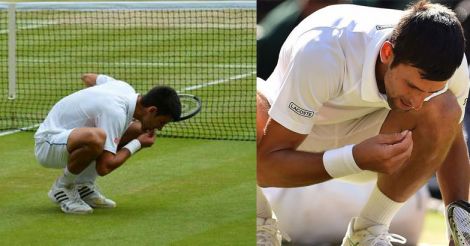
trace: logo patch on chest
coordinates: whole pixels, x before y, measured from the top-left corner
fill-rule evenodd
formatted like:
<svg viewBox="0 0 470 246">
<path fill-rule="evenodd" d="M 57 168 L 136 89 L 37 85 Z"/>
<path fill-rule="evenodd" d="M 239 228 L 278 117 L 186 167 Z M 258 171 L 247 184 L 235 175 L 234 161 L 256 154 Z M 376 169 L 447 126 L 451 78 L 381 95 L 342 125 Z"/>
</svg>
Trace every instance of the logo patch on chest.
<svg viewBox="0 0 470 246">
<path fill-rule="evenodd" d="M 307 110 L 300 107 L 294 103 L 290 101 L 289 108 L 297 114 L 301 116 L 309 118 L 313 117 L 314 113 L 313 111 Z"/>
</svg>

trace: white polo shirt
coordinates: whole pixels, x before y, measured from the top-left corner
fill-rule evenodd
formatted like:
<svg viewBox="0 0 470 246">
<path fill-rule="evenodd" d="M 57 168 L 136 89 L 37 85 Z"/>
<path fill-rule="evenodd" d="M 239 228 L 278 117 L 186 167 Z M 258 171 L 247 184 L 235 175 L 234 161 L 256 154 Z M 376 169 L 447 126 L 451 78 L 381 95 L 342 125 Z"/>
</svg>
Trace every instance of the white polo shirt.
<svg viewBox="0 0 470 246">
<path fill-rule="evenodd" d="M 381 46 L 390 36 L 394 26 L 398 23 L 403 11 L 351 5 L 332 5 L 316 12 L 305 19 L 294 29 L 284 43 L 280 52 L 277 66 L 266 82 L 258 82 L 257 88 L 267 98 L 271 105 L 269 115 L 283 126 L 297 133 L 306 134 L 310 133 L 313 126 L 340 123 L 348 120 L 360 118 L 379 109 L 389 108 L 385 95 L 379 92 L 375 76 L 375 65 Z M 467 61 L 464 57 L 462 64 L 448 82 L 448 87 L 456 96 L 463 113 L 469 88 Z"/>
<path fill-rule="evenodd" d="M 119 141 L 133 118 L 138 95 L 132 87 L 126 82 L 120 81 L 105 75 L 98 75 L 96 85 L 79 91 L 65 97 L 55 104 L 35 134 L 35 138 L 37 142 L 41 142 L 45 135 L 58 133 L 64 130 L 85 127 L 96 127 L 101 128 L 106 132 L 107 136 L 104 149 L 112 153 L 116 153 Z"/>
</svg>

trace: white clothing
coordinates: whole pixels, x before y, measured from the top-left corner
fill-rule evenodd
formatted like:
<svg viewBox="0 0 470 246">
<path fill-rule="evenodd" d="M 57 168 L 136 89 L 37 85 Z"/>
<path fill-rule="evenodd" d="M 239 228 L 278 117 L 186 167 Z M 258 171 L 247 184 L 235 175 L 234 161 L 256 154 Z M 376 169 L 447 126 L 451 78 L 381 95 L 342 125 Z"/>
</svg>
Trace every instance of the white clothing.
<svg viewBox="0 0 470 246">
<path fill-rule="evenodd" d="M 36 156 L 39 162 L 43 165 L 53 167 L 64 167 L 67 163 L 68 153 L 66 147 L 68 136 L 73 129 L 84 127 L 95 127 L 103 129 L 106 133 L 105 150 L 115 154 L 121 137 L 131 122 L 133 118 L 138 95 L 132 87 L 128 84 L 105 75 L 98 75 L 96 85 L 79 91 L 63 98 L 53 106 L 43 123 L 41 124 L 34 137 L 36 144 Z M 61 148 L 57 147 L 56 144 L 60 144 Z"/>
<path fill-rule="evenodd" d="M 68 161 L 69 154 L 67 148 L 67 141 L 69 136 L 73 129 L 64 129 L 60 131 L 59 130 L 54 134 L 48 134 L 43 137 L 39 140 L 36 140 L 35 150 L 35 154 L 36 158 L 41 165 L 48 168 L 63 168 L 67 165 Z"/>
<path fill-rule="evenodd" d="M 280 52 L 277 66 L 264 85 L 258 85 L 258 90 L 267 98 L 271 105 L 269 115 L 282 125 L 292 131 L 302 134 L 309 134 L 314 126 L 319 125 L 334 124 L 360 118 L 375 111 L 383 109 L 390 109 L 385 95 L 379 92 L 375 76 L 375 67 L 378 54 L 382 45 L 390 36 L 394 26 L 399 20 L 403 11 L 351 5 L 332 5 L 315 12 L 300 23 L 291 33 L 284 43 Z M 468 80 L 468 70 L 465 57 L 462 64 L 448 82 L 448 87 L 456 96 L 463 113 L 464 105 L 469 87 Z"/>
<path fill-rule="evenodd" d="M 262 188 L 277 217 L 280 229 L 282 231 L 289 235 L 293 244 L 315 245 L 319 245 L 327 243 L 334 243 L 331 245 L 339 245 L 344 236 L 348 223 L 352 217 L 357 216 L 366 203 L 372 190 L 376 182 L 371 182 L 359 185 L 350 184 L 335 180 L 331 180 L 326 182 L 310 186 L 304 187 L 284 189 L 276 188 Z M 423 187 L 416 194 L 406 201 L 405 205 L 401 208 L 392 221 L 390 231 L 405 237 L 410 245 L 416 245 L 419 239 L 423 226 L 426 209 L 426 205 L 429 200 L 429 194 L 427 187 Z"/>
</svg>

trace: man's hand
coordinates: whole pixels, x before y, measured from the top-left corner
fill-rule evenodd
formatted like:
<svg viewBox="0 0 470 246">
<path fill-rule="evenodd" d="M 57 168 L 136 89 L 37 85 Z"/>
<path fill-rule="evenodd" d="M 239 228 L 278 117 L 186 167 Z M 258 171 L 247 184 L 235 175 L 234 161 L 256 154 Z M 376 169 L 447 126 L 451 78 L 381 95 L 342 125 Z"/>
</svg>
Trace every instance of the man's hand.
<svg viewBox="0 0 470 246">
<path fill-rule="evenodd" d="M 156 137 L 156 135 L 154 131 L 150 131 L 143 133 L 137 138 L 141 144 L 142 148 L 147 147 L 148 147 L 152 146 L 155 141 Z"/>
<path fill-rule="evenodd" d="M 353 155 L 357 164 L 361 169 L 388 174 L 392 174 L 401 168 L 410 158 L 413 147 L 412 132 L 408 130 L 406 130 L 400 133 L 386 134 L 380 134 L 371 138 L 367 139 L 353 147 Z"/>
<path fill-rule="evenodd" d="M 86 87 L 90 87 L 96 85 L 96 80 L 98 75 L 93 73 L 86 73 L 81 76 L 81 79 L 84 83 Z"/>
</svg>

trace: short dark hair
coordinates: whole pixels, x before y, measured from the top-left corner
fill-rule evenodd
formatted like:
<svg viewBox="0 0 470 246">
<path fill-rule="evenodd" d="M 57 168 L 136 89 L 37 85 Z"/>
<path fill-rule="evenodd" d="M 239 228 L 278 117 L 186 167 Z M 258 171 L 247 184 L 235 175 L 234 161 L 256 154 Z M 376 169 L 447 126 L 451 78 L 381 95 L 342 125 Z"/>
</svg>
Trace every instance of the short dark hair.
<svg viewBox="0 0 470 246">
<path fill-rule="evenodd" d="M 439 4 L 431 4 L 427 0 L 423 0 L 416 3 L 406 10 L 404 15 L 399 22 L 393 31 L 390 41 L 393 45 L 394 59 L 391 65 L 392 68 L 401 63 L 410 65 L 419 69 L 421 73 L 421 78 L 436 81 L 444 81 L 449 79 L 460 65 L 463 58 L 465 47 L 465 42 L 463 30 L 455 13 L 451 10 Z"/>
<path fill-rule="evenodd" d="M 181 105 L 179 97 L 177 93 L 173 88 L 166 86 L 156 86 L 150 90 L 147 94 L 143 95 L 141 102 L 144 107 L 148 107 L 153 106 L 157 107 L 158 111 L 157 110 L 157 115 L 170 115 L 174 121 L 178 121 L 181 115 Z"/>
</svg>

